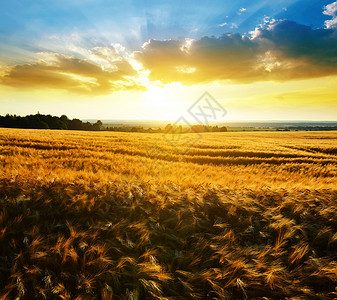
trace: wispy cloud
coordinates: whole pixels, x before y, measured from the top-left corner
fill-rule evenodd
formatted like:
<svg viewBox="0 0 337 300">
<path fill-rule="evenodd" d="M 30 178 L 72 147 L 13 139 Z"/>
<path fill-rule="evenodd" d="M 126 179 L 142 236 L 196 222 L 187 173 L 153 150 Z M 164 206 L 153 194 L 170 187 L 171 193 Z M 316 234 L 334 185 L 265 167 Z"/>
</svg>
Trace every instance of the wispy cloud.
<svg viewBox="0 0 337 300">
<path fill-rule="evenodd" d="M 237 14 L 240 15 L 248 9 L 241 7 L 243 8 L 240 8 Z"/>
<path fill-rule="evenodd" d="M 216 26 L 221 27 L 229 26 L 229 28 L 233 29 L 237 29 L 238 27 L 238 25 L 233 22 L 229 23 L 225 22 Z"/>
</svg>

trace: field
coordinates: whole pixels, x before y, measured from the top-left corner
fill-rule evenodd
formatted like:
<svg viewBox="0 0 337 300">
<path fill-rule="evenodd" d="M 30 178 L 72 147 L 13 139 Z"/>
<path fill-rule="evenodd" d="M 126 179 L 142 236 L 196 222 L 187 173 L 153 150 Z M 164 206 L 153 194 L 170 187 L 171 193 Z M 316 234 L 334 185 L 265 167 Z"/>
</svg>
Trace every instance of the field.
<svg viewBox="0 0 337 300">
<path fill-rule="evenodd" d="M 0 129 L 0 299 L 330 299 L 337 298 L 337 132 L 235 132 L 171 135 L 165 134 Z"/>
</svg>

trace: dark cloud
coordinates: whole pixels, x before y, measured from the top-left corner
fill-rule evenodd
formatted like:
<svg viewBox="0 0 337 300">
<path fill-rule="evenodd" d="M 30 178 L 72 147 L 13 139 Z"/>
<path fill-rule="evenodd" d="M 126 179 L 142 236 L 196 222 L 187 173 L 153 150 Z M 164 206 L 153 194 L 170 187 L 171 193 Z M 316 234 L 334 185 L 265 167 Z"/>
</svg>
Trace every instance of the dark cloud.
<svg viewBox="0 0 337 300">
<path fill-rule="evenodd" d="M 243 83 L 266 80 L 285 81 L 294 79 L 311 78 L 333 75 L 337 75 L 337 32 L 333 29 L 315 29 L 289 21 L 275 21 L 256 29 L 252 38 L 235 34 L 229 34 L 218 38 L 214 37 L 204 37 L 189 44 L 184 41 L 171 40 L 167 41 L 151 40 L 144 46 L 143 50 L 135 53 L 135 57 L 143 64 L 144 68 L 151 72 L 149 76 L 151 80 L 159 80 L 165 83 L 178 81 L 188 85 L 214 81 L 229 80 Z"/>
<path fill-rule="evenodd" d="M 328 65 L 336 67 L 337 63 L 337 32 L 332 29 L 313 29 L 308 26 L 289 21 L 283 21 L 271 26 L 269 29 L 260 29 L 257 34 L 257 38 L 261 40 L 267 40 L 273 44 L 269 44 L 271 49 L 278 51 L 283 55 L 284 59 L 288 58 L 295 59 L 304 59 L 318 67 L 321 66 Z"/>
</svg>

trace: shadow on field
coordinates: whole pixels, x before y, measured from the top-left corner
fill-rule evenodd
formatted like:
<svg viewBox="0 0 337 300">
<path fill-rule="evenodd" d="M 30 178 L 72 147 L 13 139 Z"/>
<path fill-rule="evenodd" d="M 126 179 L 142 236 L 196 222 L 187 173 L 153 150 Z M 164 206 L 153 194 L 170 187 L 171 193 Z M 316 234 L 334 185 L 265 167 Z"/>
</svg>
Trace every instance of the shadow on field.
<svg viewBox="0 0 337 300">
<path fill-rule="evenodd" d="M 254 191 L 247 190 L 237 191 L 201 186 L 184 191 L 178 185 L 162 186 L 115 183 L 103 184 L 94 181 L 89 184 L 72 183 L 43 179 L 29 180 L 22 178 L 0 179 L 0 287 L 2 299 L 164 299 L 263 299 L 281 299 L 294 296 L 306 299 L 328 299 L 336 296 L 337 205 L 337 193 L 329 191 L 283 191 L 275 192 L 266 190 Z"/>
</svg>

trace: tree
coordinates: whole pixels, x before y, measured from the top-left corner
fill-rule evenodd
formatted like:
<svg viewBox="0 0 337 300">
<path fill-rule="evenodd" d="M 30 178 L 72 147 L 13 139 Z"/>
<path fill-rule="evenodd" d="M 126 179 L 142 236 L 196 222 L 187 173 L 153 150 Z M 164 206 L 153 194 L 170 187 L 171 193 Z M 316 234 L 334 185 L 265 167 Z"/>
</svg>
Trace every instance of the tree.
<svg viewBox="0 0 337 300">
<path fill-rule="evenodd" d="M 99 119 L 93 126 L 93 130 L 98 131 L 100 131 L 103 124 Z"/>
<path fill-rule="evenodd" d="M 170 133 L 172 130 L 172 125 L 171 124 L 167 124 L 164 130 L 165 133 Z"/>
<path fill-rule="evenodd" d="M 81 120 L 77 119 L 74 119 L 70 121 L 69 120 L 68 129 L 75 130 L 83 130 L 83 124 Z"/>
</svg>

